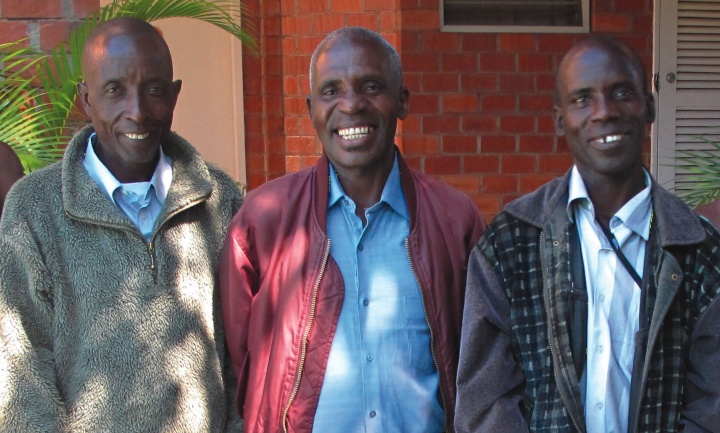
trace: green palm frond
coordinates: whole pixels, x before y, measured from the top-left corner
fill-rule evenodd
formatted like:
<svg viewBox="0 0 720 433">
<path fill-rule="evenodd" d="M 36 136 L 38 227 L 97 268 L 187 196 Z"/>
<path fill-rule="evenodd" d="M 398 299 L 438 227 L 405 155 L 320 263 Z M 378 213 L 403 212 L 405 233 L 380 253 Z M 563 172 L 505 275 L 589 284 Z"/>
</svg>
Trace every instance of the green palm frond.
<svg viewBox="0 0 720 433">
<path fill-rule="evenodd" d="M 257 50 L 253 36 L 241 26 L 241 17 L 246 13 L 244 5 L 238 0 L 115 0 L 110 4 L 91 14 L 71 32 L 69 43 L 61 43 L 49 54 L 39 53 L 31 48 L 23 47 L 22 41 L 0 45 L 0 140 L 9 143 L 19 156 L 26 170 L 31 171 L 46 165 L 62 157 L 63 149 L 68 139 L 67 121 L 75 109 L 76 87 L 82 80 L 82 49 L 91 31 L 100 23 L 120 16 L 130 16 L 149 21 L 171 18 L 188 18 L 201 20 L 222 29 L 237 38 L 256 54 Z"/>
<path fill-rule="evenodd" d="M 682 189 L 676 189 L 676 193 L 691 207 L 701 206 L 720 198 L 720 143 L 703 137 L 697 138 L 707 144 L 713 149 L 688 151 L 678 149 L 674 165 L 682 174 Z"/>
</svg>

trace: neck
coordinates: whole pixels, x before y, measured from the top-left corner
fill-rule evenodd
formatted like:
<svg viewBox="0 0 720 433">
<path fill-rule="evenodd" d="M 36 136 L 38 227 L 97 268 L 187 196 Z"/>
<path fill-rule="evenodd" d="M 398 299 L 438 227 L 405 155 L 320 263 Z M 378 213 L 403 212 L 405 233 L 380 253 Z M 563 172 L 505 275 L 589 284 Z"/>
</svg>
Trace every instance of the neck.
<svg viewBox="0 0 720 433">
<path fill-rule="evenodd" d="M 582 175 L 589 197 L 593 204 L 597 221 L 604 227 L 608 229 L 610 219 L 631 199 L 646 187 L 644 171 L 640 170 L 635 174 L 623 179 L 619 179 L 611 177 L 606 177 L 600 178 Z"/>
</svg>

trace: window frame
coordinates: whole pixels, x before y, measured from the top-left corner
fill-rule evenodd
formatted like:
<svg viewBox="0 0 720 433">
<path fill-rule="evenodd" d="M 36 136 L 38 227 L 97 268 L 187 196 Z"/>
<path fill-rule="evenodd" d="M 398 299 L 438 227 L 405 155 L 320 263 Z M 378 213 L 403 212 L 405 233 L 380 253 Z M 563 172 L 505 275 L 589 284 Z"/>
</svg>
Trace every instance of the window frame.
<svg viewBox="0 0 720 433">
<path fill-rule="evenodd" d="M 440 31 L 445 32 L 468 33 L 573 33 L 577 34 L 590 32 L 590 0 L 580 0 L 580 4 L 582 13 L 582 26 L 553 26 L 531 25 L 532 26 L 519 25 L 444 25 L 444 12 L 445 0 L 439 0 L 440 14 Z"/>
</svg>

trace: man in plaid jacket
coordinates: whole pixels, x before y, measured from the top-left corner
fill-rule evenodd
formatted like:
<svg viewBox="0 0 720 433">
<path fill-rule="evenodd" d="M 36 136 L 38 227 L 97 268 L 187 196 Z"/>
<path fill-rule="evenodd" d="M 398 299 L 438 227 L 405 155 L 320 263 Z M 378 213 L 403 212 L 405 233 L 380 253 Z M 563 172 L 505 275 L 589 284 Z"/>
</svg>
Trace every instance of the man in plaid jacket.
<svg viewBox="0 0 720 433">
<path fill-rule="evenodd" d="M 566 136 L 575 164 L 565 176 L 550 182 L 534 192 L 509 204 L 487 229 L 470 259 L 459 364 L 456 432 L 720 432 L 720 301 L 720 237 L 714 228 L 654 181 L 642 163 L 642 146 L 655 114 L 653 95 L 647 91 L 646 69 L 637 53 L 619 41 L 595 36 L 575 44 L 559 64 L 556 91 L 555 122 L 557 134 Z"/>
</svg>

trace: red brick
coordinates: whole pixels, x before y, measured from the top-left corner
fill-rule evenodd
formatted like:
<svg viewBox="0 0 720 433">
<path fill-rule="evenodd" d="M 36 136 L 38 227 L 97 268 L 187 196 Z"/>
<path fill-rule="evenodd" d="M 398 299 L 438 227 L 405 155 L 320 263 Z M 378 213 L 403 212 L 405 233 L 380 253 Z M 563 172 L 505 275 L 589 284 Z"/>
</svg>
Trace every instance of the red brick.
<svg viewBox="0 0 720 433">
<path fill-rule="evenodd" d="M 539 155 L 539 173 L 555 173 L 559 174 L 563 173 L 569 169 L 573 162 L 572 156 L 567 154 L 557 154 L 553 155 Z"/>
<path fill-rule="evenodd" d="M 555 74 L 535 74 L 535 84 L 537 91 L 554 91 L 555 87 Z"/>
<path fill-rule="evenodd" d="M 264 97 L 257 95 L 245 95 L 244 100 L 244 108 L 247 112 L 258 113 L 263 112 L 264 104 Z"/>
<path fill-rule="evenodd" d="M 268 134 L 272 134 L 276 133 L 280 134 L 284 133 L 284 117 L 280 115 L 274 116 L 276 115 L 268 115 L 266 119 L 266 129 L 268 132 Z M 272 106 L 280 106 L 279 105 L 269 105 Z"/>
<path fill-rule="evenodd" d="M 442 138 L 442 148 L 444 153 L 450 153 L 473 154 L 477 153 L 478 149 L 478 139 L 475 135 L 466 136 L 444 135 Z"/>
<path fill-rule="evenodd" d="M 635 0 L 631 1 L 615 1 L 615 12 L 633 14 L 646 11 L 648 10 L 648 0 Z"/>
<path fill-rule="evenodd" d="M 288 136 L 285 141 L 286 141 L 286 150 L 288 154 L 305 155 L 309 155 L 314 154 L 316 150 L 315 145 L 315 137 L 297 136 Z"/>
<path fill-rule="evenodd" d="M 288 136 L 293 135 L 300 135 L 299 118 L 297 117 L 292 117 L 286 116 L 284 120 L 285 124 L 284 125 L 284 130 Z"/>
<path fill-rule="evenodd" d="M 632 17 L 628 15 L 624 15 L 604 13 L 596 13 L 591 16 L 593 32 L 621 33 L 625 33 L 631 31 Z"/>
<path fill-rule="evenodd" d="M 283 90 L 282 77 L 278 76 L 272 76 L 270 75 L 265 77 L 265 87 L 267 95 L 283 95 Z M 281 100 L 278 100 L 278 106 L 281 102 Z"/>
<path fill-rule="evenodd" d="M 534 173 L 536 172 L 537 158 L 532 155 L 521 155 L 513 154 L 511 155 L 503 155 L 501 159 L 501 173 L 506 174 L 521 174 Z"/>
<path fill-rule="evenodd" d="M 463 157 L 463 173 L 481 173 L 486 174 L 495 173 L 499 173 L 500 163 L 499 157 L 495 155 L 469 155 Z"/>
<path fill-rule="evenodd" d="M 422 86 L 423 91 L 428 93 L 439 92 L 457 92 L 459 87 L 458 82 L 459 79 L 458 74 L 452 73 L 435 73 L 433 74 L 429 73 L 423 75 Z"/>
<path fill-rule="evenodd" d="M 281 27 L 282 21 L 281 17 L 277 16 L 273 16 L 271 17 L 267 17 L 261 22 L 262 28 L 266 35 L 281 35 Z"/>
<path fill-rule="evenodd" d="M 552 70 L 552 56 L 547 54 L 523 54 L 518 56 L 518 68 L 520 72 L 546 72 Z"/>
<path fill-rule="evenodd" d="M 411 96 L 411 102 L 412 104 L 412 99 L 416 93 L 420 92 L 422 85 L 422 74 L 418 73 L 411 73 L 413 72 L 408 73 L 404 72 L 403 75 L 403 85 L 410 90 Z"/>
<path fill-rule="evenodd" d="M 424 131 L 422 131 L 422 120 L 425 116 L 411 114 L 401 122 L 403 134 L 419 134 Z"/>
<path fill-rule="evenodd" d="M 408 155 L 435 155 L 440 153 L 440 149 L 438 137 L 434 135 L 407 135 L 403 134 L 403 154 Z"/>
<path fill-rule="evenodd" d="M 281 11 L 285 5 L 283 1 L 275 0 L 261 0 L 263 13 L 264 17 L 271 16 L 275 16 L 280 15 Z M 289 0 L 292 1 L 294 0 Z"/>
<path fill-rule="evenodd" d="M 555 174 L 537 174 L 530 176 L 519 176 L 519 187 L 520 193 L 525 194 L 529 193 L 534 191 L 541 186 L 557 177 Z"/>
<path fill-rule="evenodd" d="M 476 95 L 472 94 L 457 94 L 453 95 L 442 95 L 442 102 L 443 112 L 475 112 L 478 108 L 478 99 Z"/>
<path fill-rule="evenodd" d="M 519 153 L 545 153 L 552 152 L 555 144 L 555 136 L 548 134 L 532 134 L 528 135 L 523 135 L 519 136 Z"/>
<path fill-rule="evenodd" d="M 346 25 L 351 26 L 358 26 L 367 28 L 371 29 L 375 29 L 379 27 L 379 20 L 377 14 L 373 13 L 371 14 L 351 14 L 347 15 L 346 20 Z"/>
<path fill-rule="evenodd" d="M 41 18 L 45 19 L 52 18 L 62 18 L 62 0 L 2 0 L 1 5 L 3 18 Z"/>
<path fill-rule="evenodd" d="M 29 46 L 28 33 L 28 23 L 25 21 L 4 21 L 0 21 L 0 43 L 7 43 L 14 42 L 25 39 L 20 46 L 26 47 Z"/>
<path fill-rule="evenodd" d="M 495 195 L 486 194 L 482 194 L 471 198 L 478 208 L 483 218 L 488 222 L 492 220 L 501 209 L 501 196 Z"/>
<path fill-rule="evenodd" d="M 312 55 L 313 52 L 322 41 L 325 36 L 299 36 L 297 39 L 297 53 L 299 54 Z"/>
<path fill-rule="evenodd" d="M 323 13 L 327 12 L 327 1 L 303 1 L 294 2 L 297 5 L 298 11 L 297 15 L 300 16 Z"/>
<path fill-rule="evenodd" d="M 447 72 L 476 72 L 478 69 L 476 56 L 468 53 L 461 54 L 446 54 L 442 55 L 441 62 L 442 71 Z"/>
<path fill-rule="evenodd" d="M 380 12 L 380 32 L 396 31 L 398 26 L 399 19 L 399 15 L 394 11 L 390 12 Z"/>
<path fill-rule="evenodd" d="M 436 53 L 413 53 L 409 54 L 403 55 L 402 61 L 404 70 L 415 72 L 435 72 L 439 71 L 438 56 Z"/>
<path fill-rule="evenodd" d="M 457 131 L 459 127 L 459 116 L 455 115 L 449 115 L 431 116 L 425 115 L 423 118 L 423 133 L 446 133 L 450 131 Z"/>
<path fill-rule="evenodd" d="M 514 153 L 516 150 L 516 137 L 513 135 L 486 135 L 481 137 L 481 151 L 483 154 L 490 153 Z"/>
<path fill-rule="evenodd" d="M 533 78 L 532 74 L 508 74 L 499 76 L 499 90 L 503 92 L 516 93 L 529 92 L 533 91 Z"/>
<path fill-rule="evenodd" d="M 461 47 L 462 51 L 473 52 L 494 51 L 498 48 L 497 35 L 494 33 L 463 33 L 461 36 Z"/>
<path fill-rule="evenodd" d="M 286 56 L 282 65 L 283 74 L 287 76 L 296 76 L 303 73 L 308 73 L 310 61 L 310 57 L 306 56 Z"/>
<path fill-rule="evenodd" d="M 456 174 L 460 173 L 461 160 L 459 156 L 429 156 L 425 158 L 424 168 L 425 173 L 432 175 L 439 175 Z"/>
<path fill-rule="evenodd" d="M 480 70 L 484 72 L 512 72 L 516 71 L 516 58 L 515 54 L 499 53 L 480 54 Z"/>
<path fill-rule="evenodd" d="M 315 136 L 316 132 L 313 125 L 312 120 L 309 115 L 305 115 L 299 118 L 300 126 L 299 134 L 306 135 Z"/>
<path fill-rule="evenodd" d="M 486 194 L 505 194 L 518 192 L 518 181 L 516 176 L 500 175 L 496 175 L 492 176 L 483 176 L 481 182 L 481 193 Z"/>
<path fill-rule="evenodd" d="M 537 119 L 537 133 L 555 133 L 555 125 L 553 116 L 550 110 L 547 115 L 539 116 Z"/>
<path fill-rule="evenodd" d="M 300 170 L 300 157 L 298 156 L 286 155 L 285 158 L 285 171 L 289 173 L 294 172 L 296 172 Z"/>
<path fill-rule="evenodd" d="M 402 32 L 399 40 L 397 46 L 393 45 L 402 53 L 404 57 L 405 54 L 423 52 L 420 47 L 420 43 L 421 35 L 427 32 L 414 31 L 412 32 Z"/>
<path fill-rule="evenodd" d="M 427 11 L 419 10 L 411 10 L 402 9 L 402 18 L 403 30 L 422 29 L 431 30 L 435 30 L 440 26 L 439 15 L 439 9 Z M 357 0 L 348 0 L 352 2 Z"/>
<path fill-rule="evenodd" d="M 500 123 L 500 130 L 507 132 L 530 132 L 535 131 L 535 116 L 515 115 L 506 115 L 501 118 Z"/>
<path fill-rule="evenodd" d="M 283 156 L 286 152 L 286 139 L 285 135 L 274 135 L 269 137 L 268 136 L 267 145 L 267 150 L 268 154 L 277 155 L 282 154 Z"/>
<path fill-rule="evenodd" d="M 306 102 L 306 98 L 298 97 L 289 97 L 285 98 L 284 105 L 286 115 L 304 115 L 308 113 L 308 110 Z M 272 106 L 268 106 L 269 110 L 275 110 L 278 108 L 273 108 Z"/>
<path fill-rule="evenodd" d="M 99 0 L 73 0 L 72 4 L 73 6 L 73 17 L 78 18 L 83 18 L 87 16 L 90 12 L 94 12 L 100 8 Z"/>
<path fill-rule="evenodd" d="M 458 38 L 456 33 L 425 33 L 422 38 L 422 45 L 424 50 L 429 51 L 433 51 L 445 53 L 452 53 L 458 51 Z M 386 3 L 392 3 L 386 0 Z"/>
<path fill-rule="evenodd" d="M 328 15 L 321 15 L 312 17 L 313 27 L 314 34 L 319 35 L 325 35 L 335 30 L 344 26 L 344 16 Z M 307 34 L 309 33 L 307 28 L 300 30 L 299 34 Z"/>
<path fill-rule="evenodd" d="M 645 15 L 637 15 L 633 16 L 632 28 L 634 33 L 639 34 L 646 34 L 651 35 L 653 30 L 653 17 L 652 13 Z"/>
<path fill-rule="evenodd" d="M 441 180 L 447 183 L 457 189 L 469 195 L 475 195 L 479 193 L 480 187 L 480 180 L 478 176 L 474 175 L 466 175 L 459 174 L 453 175 L 442 176 Z"/>
<path fill-rule="evenodd" d="M 531 34 L 520 34 L 504 33 L 499 35 L 499 47 L 501 51 L 522 52 L 533 51 L 535 48 L 535 35 Z"/>
<path fill-rule="evenodd" d="M 435 114 L 439 113 L 439 96 L 435 94 L 425 94 L 415 95 L 411 94 L 410 99 L 410 111 L 415 114 Z"/>
<path fill-rule="evenodd" d="M 461 76 L 461 90 L 467 92 L 471 91 L 490 90 L 497 90 L 497 74 L 465 74 Z"/>
<path fill-rule="evenodd" d="M 386 0 L 365 0 L 365 10 L 369 12 L 376 11 L 391 11 L 395 10 L 395 2 Z M 307 1 L 303 0 L 301 1 Z"/>
<path fill-rule="evenodd" d="M 418 8 L 420 9 L 435 10 L 435 11 L 439 10 L 439 1 L 441 0 L 418 0 Z"/>
<path fill-rule="evenodd" d="M 635 49 L 638 53 L 643 54 L 651 53 L 652 49 L 652 36 L 638 35 L 637 36 L 631 35 L 623 35 L 620 39 L 625 43 Z"/>
<path fill-rule="evenodd" d="M 283 75 L 283 57 L 276 55 L 265 55 L 264 59 L 264 63 L 265 69 L 263 75 Z M 309 57 L 296 57 L 299 59 L 306 59 L 304 65 L 297 71 L 307 71 L 309 63 Z"/>
<path fill-rule="evenodd" d="M 497 130 L 497 119 L 493 116 L 483 116 L 474 114 L 472 115 L 468 115 L 462 116 L 462 132 L 471 132 L 475 133 L 480 132 L 493 132 Z"/>
<path fill-rule="evenodd" d="M 538 39 L 538 51 L 542 52 L 559 53 L 564 54 L 576 41 L 576 36 L 568 34 L 555 34 L 550 33 L 546 34 L 541 34 L 537 35 Z"/>
<path fill-rule="evenodd" d="M 521 112 L 539 112 L 548 113 L 552 112 L 554 104 L 554 99 L 552 95 L 521 95 L 519 101 L 519 107 Z"/>
<path fill-rule="evenodd" d="M 592 13 L 601 12 L 610 12 L 614 10 L 613 4 L 618 0 L 592 0 Z"/>
<path fill-rule="evenodd" d="M 481 110 L 486 111 L 514 111 L 517 107 L 516 96 L 508 94 L 501 94 L 497 95 L 486 95 L 482 96 L 481 103 Z"/>
<path fill-rule="evenodd" d="M 298 81 L 298 77 L 294 76 L 287 76 L 283 78 L 283 86 L 282 90 L 285 95 L 294 96 L 300 95 L 300 86 Z"/>
<path fill-rule="evenodd" d="M 363 6 L 363 2 L 355 0 L 331 0 L 331 12 L 336 14 L 343 13 L 356 13 L 364 11 Z M 324 1 L 318 0 L 313 0 L 321 4 Z M 300 0 L 302 2 L 309 0 Z"/>
</svg>

